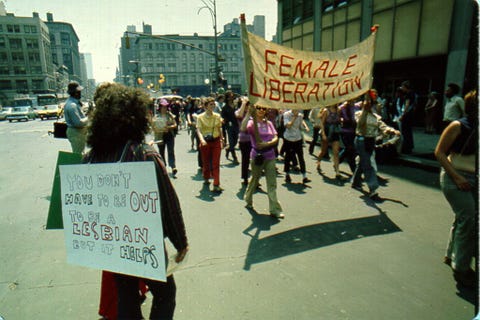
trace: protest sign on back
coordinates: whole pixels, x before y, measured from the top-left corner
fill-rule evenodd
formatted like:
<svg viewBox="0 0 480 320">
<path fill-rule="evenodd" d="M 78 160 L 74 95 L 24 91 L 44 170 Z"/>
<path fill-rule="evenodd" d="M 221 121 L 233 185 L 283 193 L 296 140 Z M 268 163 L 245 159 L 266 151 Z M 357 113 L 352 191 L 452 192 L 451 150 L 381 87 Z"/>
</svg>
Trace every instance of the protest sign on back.
<svg viewBox="0 0 480 320">
<path fill-rule="evenodd" d="M 67 165 L 60 166 L 62 212 L 68 263 L 147 278 L 165 281 L 164 245 L 159 192 L 156 180 L 154 162 L 125 162 L 123 163 L 114 163 Z"/>
</svg>

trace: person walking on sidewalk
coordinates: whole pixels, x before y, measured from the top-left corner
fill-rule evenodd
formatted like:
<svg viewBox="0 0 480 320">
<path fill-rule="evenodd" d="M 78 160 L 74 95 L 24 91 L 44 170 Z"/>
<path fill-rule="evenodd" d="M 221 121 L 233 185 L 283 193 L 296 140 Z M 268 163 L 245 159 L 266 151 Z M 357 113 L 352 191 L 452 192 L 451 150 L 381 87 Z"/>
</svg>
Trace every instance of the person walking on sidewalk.
<svg viewBox="0 0 480 320">
<path fill-rule="evenodd" d="M 339 111 L 340 118 L 341 124 L 341 137 L 344 147 L 339 155 L 339 163 L 346 159 L 352 173 L 352 175 L 355 171 L 356 165 L 355 161 L 356 153 L 354 144 L 356 124 L 355 117 L 355 113 L 358 109 L 353 100 L 349 100 L 340 106 Z"/>
<path fill-rule="evenodd" d="M 374 200 L 378 200 L 379 198 L 377 190 L 379 186 L 375 167 L 372 162 L 375 161 L 372 156 L 375 146 L 375 140 L 379 133 L 400 135 L 400 132 L 388 126 L 381 120 L 379 115 L 372 112 L 372 98 L 368 92 L 364 97 L 362 104 L 362 110 L 355 113 L 356 125 L 356 137 L 354 141 L 355 147 L 360 159 L 353 176 L 352 183 L 352 188 L 361 189 L 362 178 L 361 177 L 362 173 L 364 174 L 369 190 L 368 196 Z"/>
<path fill-rule="evenodd" d="M 442 167 L 440 175 L 440 183 L 443 194 L 450 205 L 455 215 L 453 223 L 451 228 L 444 262 L 452 267 L 455 280 L 464 286 L 473 287 L 478 284 L 475 271 L 471 269 L 471 264 L 477 252 L 478 236 L 477 226 L 478 212 L 476 208 L 478 201 L 478 175 L 476 175 L 476 167 L 478 155 L 478 98 L 476 90 L 465 95 L 465 107 L 466 117 L 451 122 L 443 132 L 435 149 L 435 155 Z"/>
<path fill-rule="evenodd" d="M 259 106 L 253 106 L 249 108 L 250 117 L 247 115 L 242 121 L 240 130 L 247 133 L 250 137 L 252 147 L 250 155 L 251 161 L 251 170 L 252 176 L 247 188 L 244 198 L 247 208 L 253 209 L 253 194 L 257 188 L 263 171 L 266 179 L 270 215 L 278 219 L 282 219 L 286 216 L 282 212 L 283 210 L 278 200 L 276 190 L 277 184 L 276 180 L 275 153 L 274 149 L 278 142 L 278 138 L 276 130 L 272 122 L 268 121 L 265 116 L 266 112 L 266 108 Z"/>
<path fill-rule="evenodd" d="M 335 173 L 335 178 L 340 179 L 339 164 L 340 137 L 341 129 L 340 125 L 341 121 L 338 107 L 337 105 L 333 105 L 323 109 L 320 115 L 322 123 L 322 147 L 320 152 L 318 156 L 317 165 L 317 171 L 321 174 L 321 161 L 323 157 L 327 154 L 329 143 L 332 147 L 333 159 L 333 166 Z"/>
<path fill-rule="evenodd" d="M 309 153 L 310 155 L 314 155 L 314 149 L 320 136 L 321 122 L 320 114 L 321 108 L 313 108 L 309 114 L 309 120 L 311 121 L 313 128 L 312 136 L 312 140 L 309 147 Z"/>
<path fill-rule="evenodd" d="M 178 125 L 175 118 L 175 115 L 168 111 L 169 102 L 165 99 L 161 99 L 159 105 L 159 112 L 153 119 L 152 124 L 152 128 L 154 133 L 155 143 L 157 143 L 158 148 L 160 154 L 164 160 L 165 163 L 167 163 L 165 156 L 165 148 L 167 148 L 168 158 L 168 164 L 172 170 L 173 177 L 177 174 L 175 154 L 175 134 Z"/>
<path fill-rule="evenodd" d="M 296 157 L 300 166 L 300 171 L 303 177 L 302 182 L 307 183 L 311 181 L 306 175 L 306 167 L 303 150 L 303 140 L 302 129 L 309 133 L 309 129 L 308 127 L 303 119 L 303 113 L 296 109 L 295 109 L 284 112 L 283 116 L 283 120 L 285 128 L 284 135 L 284 141 L 285 159 L 284 163 L 285 181 L 290 184 L 291 180 L 290 171 L 291 164 Z"/>
<path fill-rule="evenodd" d="M 249 169 L 251 146 L 252 148 L 249 134 L 244 131 L 239 131 L 239 144 L 241 155 L 241 178 L 244 185 L 248 185 Z M 250 111 L 249 113 L 250 104 L 246 98 L 241 100 L 241 104 L 240 108 L 235 111 L 235 115 L 239 124 L 239 128 L 242 122 L 245 117 L 250 117 Z"/>
<path fill-rule="evenodd" d="M 226 150 L 226 158 L 228 159 L 229 154 L 231 154 L 233 159 L 234 164 L 239 164 L 238 159 L 235 150 L 236 145 L 238 141 L 239 131 L 239 127 L 237 119 L 235 115 L 234 95 L 232 91 L 227 91 L 225 94 L 225 104 L 222 109 L 221 116 L 223 120 L 226 133 L 228 137 L 228 146 Z"/>
<path fill-rule="evenodd" d="M 197 133 L 200 143 L 200 149 L 202 160 L 202 171 L 205 184 L 210 184 L 209 179 L 212 178 L 214 183 L 213 190 L 215 192 L 222 192 L 223 190 L 220 185 L 220 161 L 221 151 L 225 142 L 222 130 L 222 119 L 220 115 L 212 110 L 215 108 L 215 99 L 210 97 L 205 99 L 205 112 L 201 114 L 197 117 Z"/>
</svg>

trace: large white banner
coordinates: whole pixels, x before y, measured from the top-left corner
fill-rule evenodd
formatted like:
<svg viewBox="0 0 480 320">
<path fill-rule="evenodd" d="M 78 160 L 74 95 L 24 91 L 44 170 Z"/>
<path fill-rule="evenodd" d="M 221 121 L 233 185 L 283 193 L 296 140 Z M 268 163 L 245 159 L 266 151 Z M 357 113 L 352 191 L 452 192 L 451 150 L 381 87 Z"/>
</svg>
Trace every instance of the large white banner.
<svg viewBox="0 0 480 320">
<path fill-rule="evenodd" d="M 301 51 L 278 45 L 248 32 L 242 20 L 242 43 L 245 59 L 245 68 L 250 102 L 270 108 L 307 109 L 332 105 L 356 98 L 371 88 L 374 57 L 375 32 L 359 44 L 342 50 L 325 52 Z"/>
<path fill-rule="evenodd" d="M 62 213 L 68 263 L 163 281 L 166 281 L 164 254 L 164 245 L 159 192 L 156 180 L 154 162 L 126 162 L 120 163 L 65 165 L 59 166 L 61 183 Z"/>
</svg>

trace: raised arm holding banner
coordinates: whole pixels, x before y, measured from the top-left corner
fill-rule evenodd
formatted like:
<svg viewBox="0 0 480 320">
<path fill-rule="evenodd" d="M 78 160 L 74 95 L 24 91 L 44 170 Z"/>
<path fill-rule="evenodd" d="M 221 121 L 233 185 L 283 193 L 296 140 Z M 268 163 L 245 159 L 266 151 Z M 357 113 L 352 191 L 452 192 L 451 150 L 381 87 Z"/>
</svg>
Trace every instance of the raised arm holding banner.
<svg viewBox="0 0 480 320">
<path fill-rule="evenodd" d="M 356 98 L 370 89 L 372 84 L 372 72 L 374 61 L 374 55 L 376 27 L 368 38 L 354 46 L 337 51 L 319 52 L 296 50 L 270 42 L 250 33 L 246 30 L 245 17 L 241 14 L 242 43 L 245 60 L 245 72 L 247 79 L 249 102 L 271 108 L 306 109 L 328 106 Z"/>
</svg>

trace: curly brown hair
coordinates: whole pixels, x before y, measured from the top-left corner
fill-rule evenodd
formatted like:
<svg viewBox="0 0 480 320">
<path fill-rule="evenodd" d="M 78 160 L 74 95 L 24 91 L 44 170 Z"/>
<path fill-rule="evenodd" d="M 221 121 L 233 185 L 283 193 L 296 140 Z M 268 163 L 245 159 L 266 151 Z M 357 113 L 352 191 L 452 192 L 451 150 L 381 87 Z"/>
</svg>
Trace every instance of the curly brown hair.
<svg viewBox="0 0 480 320">
<path fill-rule="evenodd" d="M 96 106 L 90 120 L 87 135 L 87 142 L 94 152 L 101 153 L 108 153 L 113 152 L 124 146 L 128 140 L 141 143 L 150 129 L 150 119 L 148 109 L 150 98 L 143 90 L 114 83 L 106 83 L 99 86 L 96 91 L 94 97 L 94 101 Z"/>
</svg>

